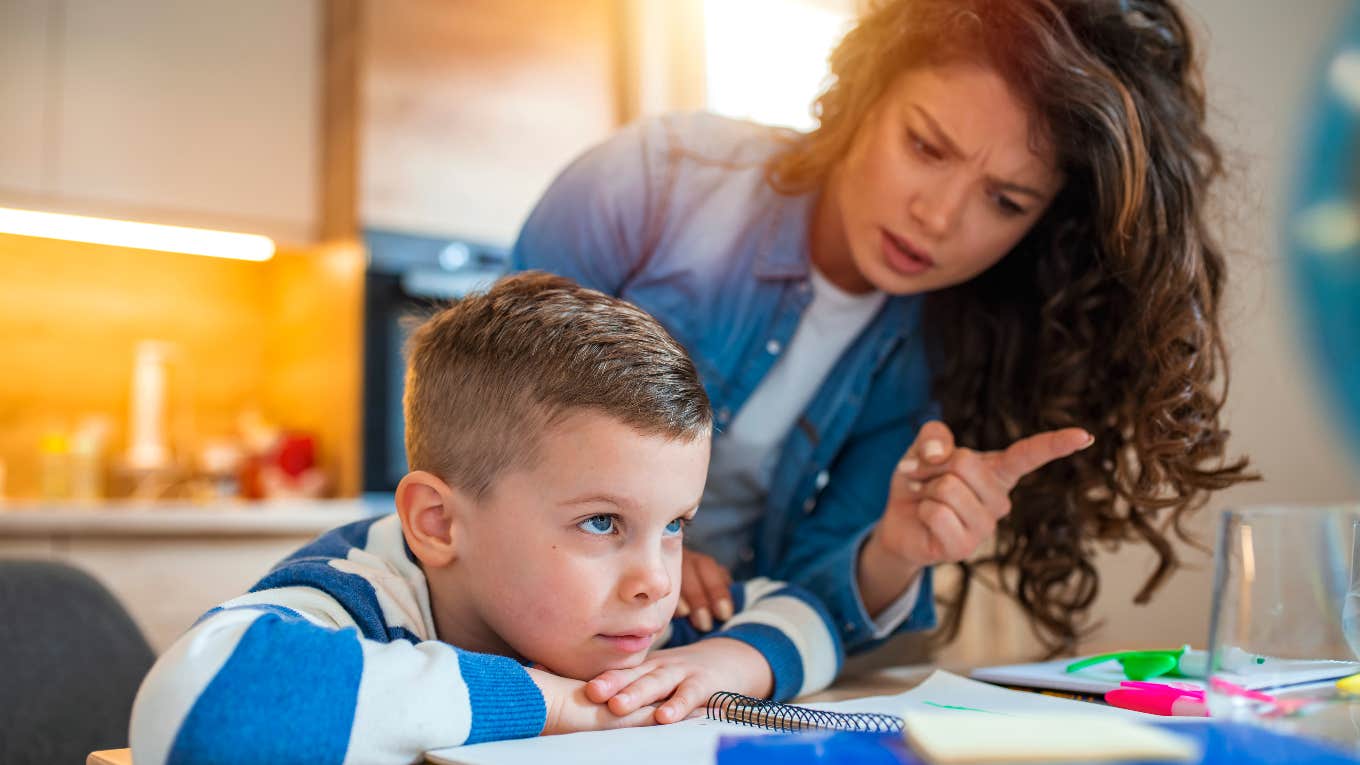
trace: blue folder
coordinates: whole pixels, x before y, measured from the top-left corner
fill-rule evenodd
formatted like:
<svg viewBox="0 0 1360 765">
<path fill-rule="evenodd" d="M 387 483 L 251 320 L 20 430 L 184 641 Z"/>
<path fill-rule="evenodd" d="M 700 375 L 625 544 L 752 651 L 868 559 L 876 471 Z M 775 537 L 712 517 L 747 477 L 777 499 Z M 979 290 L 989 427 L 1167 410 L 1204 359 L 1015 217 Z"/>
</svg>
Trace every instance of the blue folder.
<svg viewBox="0 0 1360 765">
<path fill-rule="evenodd" d="M 723 736 L 718 744 L 717 765 L 762 765 L 767 762 L 787 765 L 927 765 L 907 747 L 899 734 L 879 734 L 844 732 L 814 732 L 751 736 Z M 1204 753 L 1199 765 L 1355 765 L 1360 760 L 1336 747 L 1308 739 L 1284 735 L 1241 723 L 1205 722 L 1157 726 L 1174 734 L 1192 738 Z"/>
</svg>

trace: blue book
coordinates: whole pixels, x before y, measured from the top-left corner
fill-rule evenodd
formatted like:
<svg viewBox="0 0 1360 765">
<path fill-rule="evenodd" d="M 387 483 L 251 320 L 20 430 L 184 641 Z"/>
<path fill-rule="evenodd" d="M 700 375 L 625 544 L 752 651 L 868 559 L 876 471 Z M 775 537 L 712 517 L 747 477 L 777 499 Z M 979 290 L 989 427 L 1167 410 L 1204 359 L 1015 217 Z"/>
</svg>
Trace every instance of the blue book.
<svg viewBox="0 0 1360 765">
<path fill-rule="evenodd" d="M 724 736 L 718 741 L 717 765 L 761 765 L 772 761 L 787 765 L 833 765 L 839 763 L 861 765 L 929 765 L 909 749 L 900 734 L 819 731 L 754 737 Z M 1200 765 L 1355 765 L 1360 760 L 1335 747 L 1309 739 L 1285 735 L 1241 723 L 1205 722 L 1201 723 L 1157 724 L 1159 728 L 1195 741 L 1203 753 Z"/>
</svg>

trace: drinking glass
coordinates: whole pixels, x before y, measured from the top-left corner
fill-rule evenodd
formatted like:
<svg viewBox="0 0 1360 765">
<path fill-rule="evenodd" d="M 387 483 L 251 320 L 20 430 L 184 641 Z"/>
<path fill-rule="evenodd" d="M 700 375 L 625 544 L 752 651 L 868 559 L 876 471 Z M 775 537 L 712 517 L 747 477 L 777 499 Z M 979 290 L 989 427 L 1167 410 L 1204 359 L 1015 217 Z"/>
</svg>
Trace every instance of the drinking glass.
<svg viewBox="0 0 1360 765">
<path fill-rule="evenodd" d="M 1339 692 L 1335 681 L 1360 670 L 1360 505 L 1320 507 L 1291 506 L 1259 507 L 1224 512 L 1219 525 L 1210 620 L 1208 702 L 1213 718 L 1253 722 L 1280 731 L 1329 739 L 1360 753 L 1360 701 Z"/>
</svg>

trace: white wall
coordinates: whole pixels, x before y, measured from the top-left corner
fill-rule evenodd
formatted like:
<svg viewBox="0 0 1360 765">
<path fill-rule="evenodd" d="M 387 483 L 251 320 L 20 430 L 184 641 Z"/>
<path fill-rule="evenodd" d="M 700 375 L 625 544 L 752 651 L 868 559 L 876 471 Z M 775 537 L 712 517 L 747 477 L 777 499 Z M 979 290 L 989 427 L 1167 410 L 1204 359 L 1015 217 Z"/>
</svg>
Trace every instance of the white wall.
<svg viewBox="0 0 1360 765">
<path fill-rule="evenodd" d="M 1349 3 L 1342 0 L 1304 0 L 1295 4 L 1273 0 L 1187 0 L 1186 5 L 1199 28 L 1212 113 L 1211 129 L 1226 151 L 1231 175 L 1219 188 L 1224 221 L 1221 239 L 1230 252 L 1229 295 L 1224 316 L 1231 354 L 1232 386 L 1226 410 L 1232 454 L 1247 454 L 1265 480 L 1220 493 L 1189 526 L 1211 548 L 1216 520 L 1222 509 L 1249 504 L 1360 501 L 1360 454 L 1348 454 L 1323 404 L 1295 311 L 1279 235 L 1295 170 L 1296 141 L 1309 123 L 1313 79 L 1319 68 L 1319 52 L 1329 49 Z M 1207 640 L 1212 558 L 1202 551 L 1180 547 L 1190 570 L 1182 571 L 1145 607 L 1131 606 L 1131 598 L 1152 566 L 1152 556 L 1144 549 L 1123 551 L 1102 560 L 1103 591 L 1096 610 L 1106 625 L 1093 637 L 1092 646 L 1202 644 Z"/>
</svg>

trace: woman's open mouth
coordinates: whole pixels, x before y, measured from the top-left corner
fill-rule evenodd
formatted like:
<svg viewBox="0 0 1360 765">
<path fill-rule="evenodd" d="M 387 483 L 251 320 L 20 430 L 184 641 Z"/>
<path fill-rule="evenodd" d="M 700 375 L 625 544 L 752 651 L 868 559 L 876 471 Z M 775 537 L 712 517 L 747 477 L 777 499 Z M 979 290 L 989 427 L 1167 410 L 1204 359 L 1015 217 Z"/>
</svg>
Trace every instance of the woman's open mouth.
<svg viewBox="0 0 1360 765">
<path fill-rule="evenodd" d="M 918 275 L 935 266 L 935 262 L 925 253 L 904 240 L 894 236 L 885 229 L 881 229 L 881 247 L 887 264 L 896 271 L 905 275 Z"/>
</svg>

